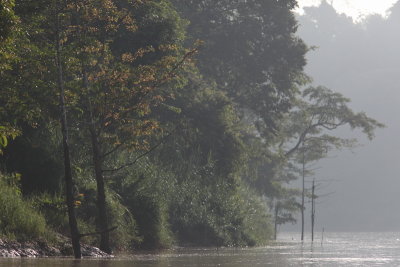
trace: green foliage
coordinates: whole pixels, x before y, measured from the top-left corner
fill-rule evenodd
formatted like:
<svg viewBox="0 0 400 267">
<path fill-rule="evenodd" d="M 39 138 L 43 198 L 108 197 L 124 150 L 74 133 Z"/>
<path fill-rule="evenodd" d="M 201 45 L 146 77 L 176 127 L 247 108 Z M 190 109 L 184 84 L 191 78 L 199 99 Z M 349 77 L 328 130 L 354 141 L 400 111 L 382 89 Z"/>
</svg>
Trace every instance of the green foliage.
<svg viewBox="0 0 400 267">
<path fill-rule="evenodd" d="M 126 53 L 134 53 L 144 49 L 148 51 L 135 60 L 137 61 L 131 62 L 135 65 L 148 64 L 156 61 L 167 55 L 175 55 L 180 52 L 180 48 L 186 37 L 185 29 L 187 22 L 182 19 L 172 5 L 168 1 L 162 0 L 145 1 L 140 4 L 135 6 L 134 9 L 125 6 L 132 11 L 133 17 L 137 25 L 137 31 L 129 31 L 120 29 L 115 38 L 111 47 L 113 52 L 119 55 Z M 152 50 L 147 49 L 152 47 Z"/>
<path fill-rule="evenodd" d="M 245 240 L 248 245 L 256 245 L 258 246 L 267 244 L 270 239 L 271 241 L 272 233 L 272 223 L 271 216 L 268 212 L 267 202 L 253 189 L 247 186 L 241 186 L 240 190 L 240 194 L 243 200 L 241 210 L 243 220 L 243 224 L 242 229 Z"/>
<path fill-rule="evenodd" d="M 354 146 L 356 141 L 351 139 L 337 137 L 329 133 L 341 127 L 348 126 L 353 130 L 360 129 L 369 139 L 373 138 L 374 131 L 385 126 L 383 124 L 369 117 L 364 112 L 355 113 L 348 105 L 350 101 L 342 95 L 324 87 L 309 87 L 303 91 L 302 99 L 298 99 L 295 106 L 282 123 L 282 132 L 280 135 L 281 140 L 280 149 L 289 144 L 294 147 L 286 150 L 285 155 L 289 157 L 296 152 L 301 158 L 306 152 L 306 161 L 314 161 L 325 157 L 330 150 Z"/>
<path fill-rule="evenodd" d="M 133 244 L 140 242 L 140 238 L 137 233 L 137 224 L 130 211 L 127 207 L 123 205 L 123 201 L 119 195 L 111 190 L 107 190 L 107 210 L 110 217 L 110 228 L 117 227 L 116 229 L 111 232 L 112 246 L 119 250 L 124 250 L 132 248 Z M 77 216 L 79 219 L 79 226 L 81 234 L 90 233 L 98 232 L 97 224 L 98 225 L 97 217 L 98 212 L 97 203 L 96 188 L 94 183 L 90 182 L 80 187 L 79 194 L 77 191 L 75 198 Z M 92 235 L 84 237 L 83 241 L 90 243 L 94 245 L 98 244 L 99 235 Z"/>
<path fill-rule="evenodd" d="M 216 177 L 212 174 L 212 164 L 208 164 L 187 177 L 180 178 L 181 181 L 174 186 L 175 190 L 171 200 L 170 215 L 172 228 L 181 243 L 205 246 L 213 245 L 216 246 L 237 246 L 260 245 L 265 243 L 268 239 L 271 232 L 269 230 L 269 218 L 266 212 L 266 203 L 261 201 L 261 198 L 249 188 L 243 185 L 232 185 L 229 180 L 223 179 Z"/>
<path fill-rule="evenodd" d="M 137 234 L 141 238 L 133 241 L 132 246 L 146 249 L 155 248 L 165 248 L 169 247 L 174 243 L 174 239 L 170 229 L 168 209 L 170 204 L 168 200 L 172 193 L 172 188 L 174 187 L 173 178 L 171 175 L 161 170 L 159 167 L 148 162 L 145 159 L 138 162 L 135 168 L 129 168 L 117 176 L 111 186 L 119 195 L 123 204 L 131 213 L 137 224 Z M 127 155 L 120 155 L 123 157 Z"/>
<path fill-rule="evenodd" d="M 385 127 L 383 124 L 369 117 L 363 112 L 355 113 L 348 107 L 348 103 L 350 103 L 350 99 L 346 98 L 342 95 L 322 86 L 317 87 L 309 87 L 303 91 L 303 98 L 308 100 L 310 104 L 307 108 L 307 112 L 311 116 L 317 116 L 316 120 L 321 127 L 330 130 L 338 128 L 338 127 L 346 124 L 353 130 L 359 128 L 371 140 L 374 136 L 374 129 Z"/>
<path fill-rule="evenodd" d="M 67 212 L 64 197 L 57 195 L 52 195 L 48 193 L 41 193 L 43 194 L 32 195 L 29 199 L 30 203 L 35 207 L 35 209 L 39 210 L 46 220 L 47 225 L 53 230 L 57 232 L 68 236 L 69 234 Z"/>
<path fill-rule="evenodd" d="M 231 179 L 240 171 L 240 166 L 244 156 L 244 146 L 242 137 L 243 126 L 237 113 L 235 113 L 234 103 L 223 93 L 217 90 L 213 84 L 209 84 L 203 80 L 200 74 L 195 71 L 188 74 L 188 80 L 187 84 L 182 91 L 177 93 L 174 99 L 167 101 L 167 104 L 178 108 L 182 112 L 177 113 L 164 108 L 160 110 L 159 120 L 172 128 L 172 135 L 166 140 L 164 145 L 158 151 L 158 162 L 170 169 L 172 169 L 179 173 L 180 171 L 191 172 L 190 168 L 195 168 L 204 166 L 208 163 L 210 159 L 215 162 L 214 169 L 215 174 Z M 187 167 L 182 170 L 182 165 Z"/>
<path fill-rule="evenodd" d="M 2 44 L 11 34 L 13 30 L 16 23 L 17 18 L 14 13 L 14 5 L 15 5 L 13 0 L 2 0 L 0 3 L 0 44 Z"/>
<path fill-rule="evenodd" d="M 110 190 L 107 196 L 108 201 L 107 203 L 108 213 L 111 219 L 110 222 L 110 227 L 118 227 L 113 232 L 112 230 L 110 237 L 112 241 L 111 244 L 113 247 L 119 250 L 125 250 L 130 249 L 136 244 L 142 241 L 142 240 L 138 233 L 138 223 L 129 207 L 124 205 L 122 197 L 116 193 Z"/>
<path fill-rule="evenodd" d="M 188 28 L 189 37 L 195 40 L 199 39 L 204 41 L 204 46 L 199 55 L 199 70 L 206 78 L 213 81 L 234 100 L 238 107 L 252 112 L 261 118 L 269 131 L 275 127 L 281 115 L 290 108 L 292 99 L 297 95 L 297 86 L 302 84 L 307 80 L 302 72 L 305 62 L 306 45 L 295 35 L 297 28 L 297 23 L 291 10 L 297 3 L 293 0 L 284 1 L 242 0 L 225 0 L 221 1 L 207 0 L 202 1 L 194 0 L 175 0 L 176 6 L 191 23 Z"/>
<path fill-rule="evenodd" d="M 128 199 L 127 202 L 134 215 L 137 219 L 139 232 L 142 237 L 143 235 L 143 242 L 137 243 L 136 247 L 147 249 L 158 248 L 158 249 L 171 247 L 174 242 L 169 223 L 168 207 L 165 202 L 155 196 L 155 192 L 146 186 L 138 192 Z"/>
<path fill-rule="evenodd" d="M 3 149 L 8 146 L 9 140 L 9 139 L 13 140 L 14 139 L 20 134 L 20 131 L 12 127 L 0 126 L 0 155 L 3 154 Z"/>
<path fill-rule="evenodd" d="M 44 217 L 30 205 L 27 201 L 23 200 L 18 187 L 14 185 L 7 183 L 7 181 L 14 180 L 14 178 L 0 173 L 0 234 L 7 237 L 22 240 L 28 240 L 38 238 L 45 236 L 47 230 L 46 227 L 46 223 Z"/>
</svg>

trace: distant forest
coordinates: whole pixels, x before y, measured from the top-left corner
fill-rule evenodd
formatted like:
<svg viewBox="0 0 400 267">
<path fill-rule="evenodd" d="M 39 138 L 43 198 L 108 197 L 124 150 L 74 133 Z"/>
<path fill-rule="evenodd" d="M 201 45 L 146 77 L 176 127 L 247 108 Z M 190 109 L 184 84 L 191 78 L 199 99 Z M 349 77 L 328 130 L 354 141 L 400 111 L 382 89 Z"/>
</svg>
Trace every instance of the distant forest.
<svg viewBox="0 0 400 267">
<path fill-rule="evenodd" d="M 288 186 L 291 181 L 312 175 L 308 165 L 327 156 L 331 150 L 355 146 L 357 140 L 335 136 L 334 130 L 343 126 L 361 130 L 369 139 L 373 138 L 375 129 L 384 126 L 362 112 L 354 112 L 348 105 L 351 100 L 326 87 L 311 85 L 312 78 L 305 74 L 306 54 L 311 48 L 296 34 L 299 24 L 293 11 L 297 4 L 295 0 L 276 1 L 272 0 L 137 0 L 2 0 L 0 7 L 0 235 L 17 240 L 50 239 L 57 233 L 99 246 L 106 252 L 135 248 L 146 249 L 167 248 L 174 245 L 193 246 L 252 246 L 264 244 L 273 238 L 278 225 L 295 221 L 293 214 L 305 211 L 305 198 L 312 197 L 305 187 L 294 189 Z"/>
</svg>

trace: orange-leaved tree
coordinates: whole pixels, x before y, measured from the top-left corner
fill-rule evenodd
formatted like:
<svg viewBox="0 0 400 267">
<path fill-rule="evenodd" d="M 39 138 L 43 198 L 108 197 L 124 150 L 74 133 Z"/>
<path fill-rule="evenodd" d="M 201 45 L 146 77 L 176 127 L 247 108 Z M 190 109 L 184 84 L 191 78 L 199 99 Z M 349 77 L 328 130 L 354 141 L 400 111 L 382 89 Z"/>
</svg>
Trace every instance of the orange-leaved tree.
<svg viewBox="0 0 400 267">
<path fill-rule="evenodd" d="M 172 93 L 181 83 L 180 69 L 190 62 L 191 55 L 197 50 L 183 50 L 183 33 L 176 39 L 169 40 L 160 38 L 158 43 L 154 43 L 152 37 L 147 44 L 138 44 L 136 39 L 143 35 L 154 36 L 160 28 L 155 27 L 144 34 L 142 26 L 150 21 L 142 24 L 136 19 L 146 17 L 153 20 L 166 19 L 153 13 L 167 9 L 173 10 L 166 1 L 138 1 L 133 3 L 129 1 L 101 0 L 85 0 L 81 1 L 70 1 L 66 13 L 69 18 L 70 24 L 63 39 L 68 51 L 68 64 L 70 97 L 77 109 L 81 110 L 80 122 L 88 141 L 90 140 L 95 179 L 97 184 L 98 232 L 101 236 L 100 247 L 103 251 L 111 253 L 109 232 L 116 227 L 109 227 L 113 220 L 108 217 L 104 172 L 117 170 L 128 164 L 107 170 L 106 159 L 121 149 L 138 150 L 150 149 L 149 138 L 162 131 L 157 121 L 150 116 L 153 107 L 160 105 L 166 98 L 172 97 Z M 157 21 L 153 24 L 163 26 Z"/>
</svg>

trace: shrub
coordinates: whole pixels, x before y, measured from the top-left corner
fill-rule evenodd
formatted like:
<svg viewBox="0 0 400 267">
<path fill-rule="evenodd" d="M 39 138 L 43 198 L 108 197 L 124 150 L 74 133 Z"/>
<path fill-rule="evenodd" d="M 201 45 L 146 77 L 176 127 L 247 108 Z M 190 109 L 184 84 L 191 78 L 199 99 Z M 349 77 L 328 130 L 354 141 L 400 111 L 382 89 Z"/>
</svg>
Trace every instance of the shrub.
<svg viewBox="0 0 400 267">
<path fill-rule="evenodd" d="M 137 223 L 137 230 L 141 240 L 136 240 L 134 247 L 143 249 L 168 248 L 174 243 L 174 239 L 170 229 L 168 207 L 168 198 L 171 194 L 171 187 L 174 183 L 170 183 L 168 174 L 164 172 L 156 166 L 149 163 L 141 163 L 135 166 L 136 168 L 126 172 L 123 176 L 119 177 L 113 187 L 121 197 L 121 200 L 124 204 L 131 212 Z"/>
<path fill-rule="evenodd" d="M 117 227 L 116 229 L 110 232 L 110 240 L 113 248 L 119 250 L 124 250 L 130 248 L 135 243 L 140 242 L 140 239 L 137 234 L 137 227 L 136 222 L 128 208 L 123 205 L 121 197 L 111 189 L 107 189 L 106 193 L 107 205 L 107 211 L 109 223 L 109 227 Z M 77 215 L 79 219 L 79 226 L 81 233 L 89 233 L 96 232 L 97 228 L 96 228 L 98 217 L 98 210 L 96 201 L 97 196 L 95 183 L 87 183 L 84 188 L 81 188 L 81 196 L 79 202 L 80 204 L 76 207 Z M 99 235 L 93 235 L 84 238 L 83 240 L 94 245 L 99 245 Z"/>
<path fill-rule="evenodd" d="M 214 176 L 215 180 L 210 183 L 203 183 L 201 177 L 192 177 L 182 181 L 176 187 L 176 191 L 170 205 L 172 231 L 177 235 L 180 242 L 185 245 L 190 244 L 198 246 L 252 246 L 265 244 L 271 238 L 271 223 L 266 204 L 257 194 L 241 183 L 233 184 L 226 179 L 219 179 Z"/>
<path fill-rule="evenodd" d="M 6 182 L 14 179 L 18 176 L 0 174 L 0 231 L 1 235 L 14 239 L 23 240 L 33 239 L 45 236 L 46 232 L 46 223 L 44 218 L 38 211 L 33 208 L 31 204 L 23 200 L 20 190 L 17 186 Z"/>
</svg>

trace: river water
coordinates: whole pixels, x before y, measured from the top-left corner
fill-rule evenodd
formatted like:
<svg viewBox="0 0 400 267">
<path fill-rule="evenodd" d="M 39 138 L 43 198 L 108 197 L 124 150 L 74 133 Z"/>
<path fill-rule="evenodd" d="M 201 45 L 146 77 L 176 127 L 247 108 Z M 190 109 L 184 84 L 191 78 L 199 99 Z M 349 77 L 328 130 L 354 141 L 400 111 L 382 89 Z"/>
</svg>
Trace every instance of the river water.
<svg viewBox="0 0 400 267">
<path fill-rule="evenodd" d="M 313 244 L 308 239 L 303 243 L 299 242 L 297 233 L 280 233 L 278 242 L 270 246 L 259 248 L 227 249 L 176 249 L 157 254 L 139 254 L 128 256 L 122 256 L 109 260 L 98 260 L 94 259 L 74 260 L 69 258 L 25 259 L 0 259 L 0 266 L 18 267 L 16 266 L 27 267 L 166 267 L 217 266 L 229 267 L 254 266 L 354 266 L 400 266 L 400 232 L 398 233 L 325 233 L 322 244 L 321 234 L 317 235 Z"/>
</svg>

